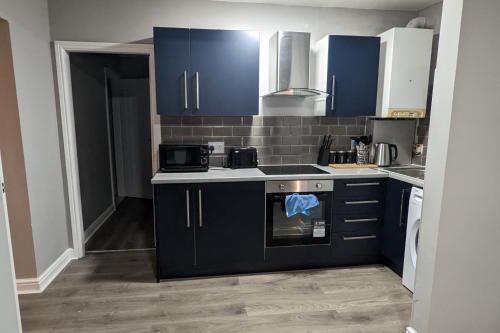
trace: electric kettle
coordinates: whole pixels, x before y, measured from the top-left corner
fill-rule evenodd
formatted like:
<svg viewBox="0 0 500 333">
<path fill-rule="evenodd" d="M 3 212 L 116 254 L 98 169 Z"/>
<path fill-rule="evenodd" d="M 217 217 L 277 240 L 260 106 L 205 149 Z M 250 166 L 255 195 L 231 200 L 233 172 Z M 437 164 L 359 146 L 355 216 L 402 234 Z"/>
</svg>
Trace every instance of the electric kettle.
<svg viewBox="0 0 500 333">
<path fill-rule="evenodd" d="M 398 152 L 396 144 L 382 143 L 377 143 L 373 146 L 374 150 L 373 163 L 381 167 L 385 167 L 389 166 L 396 160 L 398 156 Z"/>
</svg>

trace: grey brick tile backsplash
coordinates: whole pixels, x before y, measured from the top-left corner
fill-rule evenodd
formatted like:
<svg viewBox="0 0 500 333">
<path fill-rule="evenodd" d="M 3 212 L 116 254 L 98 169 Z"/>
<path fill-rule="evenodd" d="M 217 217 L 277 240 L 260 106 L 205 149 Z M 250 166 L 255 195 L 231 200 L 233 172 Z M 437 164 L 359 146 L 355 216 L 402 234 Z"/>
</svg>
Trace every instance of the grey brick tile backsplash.
<svg viewBox="0 0 500 333">
<path fill-rule="evenodd" d="M 213 128 L 213 136 L 233 136 L 233 128 L 231 127 L 217 127 Z"/>
<path fill-rule="evenodd" d="M 245 146 L 257 147 L 259 164 L 282 164 L 315 163 L 323 135 L 330 134 L 334 137 L 332 149 L 348 149 L 350 145 L 349 136 L 365 134 L 366 117 L 349 118 L 284 116 L 245 116 L 241 117 L 199 116 L 161 116 L 161 134 L 163 143 L 174 144 L 206 144 L 212 141 L 224 141 L 225 147 L 225 155 L 214 155 L 210 157 L 210 165 L 215 166 L 223 166 L 226 162 L 230 147 Z"/>
</svg>

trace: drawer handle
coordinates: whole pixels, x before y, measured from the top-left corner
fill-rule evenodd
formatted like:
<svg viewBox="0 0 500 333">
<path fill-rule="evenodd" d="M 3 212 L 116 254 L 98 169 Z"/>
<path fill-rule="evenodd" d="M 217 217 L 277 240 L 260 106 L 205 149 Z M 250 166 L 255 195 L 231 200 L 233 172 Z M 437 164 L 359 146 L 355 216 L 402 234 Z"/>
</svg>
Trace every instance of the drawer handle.
<svg viewBox="0 0 500 333">
<path fill-rule="evenodd" d="M 344 222 L 347 223 L 351 223 L 368 222 L 378 222 L 378 218 L 366 218 L 362 219 L 344 219 Z"/>
<path fill-rule="evenodd" d="M 344 235 L 343 240 L 345 241 L 362 240 L 375 239 L 378 237 L 375 235 L 369 235 L 365 236 L 357 236 L 345 237 Z"/>
<path fill-rule="evenodd" d="M 345 185 L 348 187 L 353 187 L 370 186 L 379 186 L 380 184 L 380 182 L 373 182 L 371 183 L 350 183 Z"/>
<path fill-rule="evenodd" d="M 345 204 L 348 205 L 354 205 L 371 204 L 378 204 L 379 202 L 379 200 L 368 200 L 366 201 L 346 201 Z"/>
<path fill-rule="evenodd" d="M 190 228 L 190 194 L 189 189 L 186 189 L 186 217 L 187 215 L 186 222 L 186 227 L 189 228 Z"/>
</svg>

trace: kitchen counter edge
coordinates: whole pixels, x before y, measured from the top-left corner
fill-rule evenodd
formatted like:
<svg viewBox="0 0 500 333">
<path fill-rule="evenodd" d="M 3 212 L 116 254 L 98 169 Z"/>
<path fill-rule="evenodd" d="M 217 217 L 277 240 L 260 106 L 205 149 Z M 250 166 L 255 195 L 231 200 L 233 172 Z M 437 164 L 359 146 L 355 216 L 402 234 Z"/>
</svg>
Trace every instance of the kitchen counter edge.
<svg viewBox="0 0 500 333">
<path fill-rule="evenodd" d="M 375 169 L 336 169 L 314 165 L 316 167 L 328 172 L 328 174 L 298 175 L 266 175 L 257 168 L 247 169 L 231 169 L 213 168 L 206 172 L 178 173 L 156 173 L 150 182 L 154 185 L 167 184 L 198 183 L 229 182 L 269 181 L 275 180 L 328 179 L 379 178 L 392 178 L 412 184 L 416 186 L 423 187 L 424 183 L 422 180 L 406 176 L 392 172 L 383 171 Z"/>
</svg>

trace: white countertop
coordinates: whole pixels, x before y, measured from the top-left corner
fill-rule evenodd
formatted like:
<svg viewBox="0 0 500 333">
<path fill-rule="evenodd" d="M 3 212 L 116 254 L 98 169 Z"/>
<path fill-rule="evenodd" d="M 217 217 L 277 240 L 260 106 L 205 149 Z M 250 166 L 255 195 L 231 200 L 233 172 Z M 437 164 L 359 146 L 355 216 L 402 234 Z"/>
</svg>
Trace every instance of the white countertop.
<svg viewBox="0 0 500 333">
<path fill-rule="evenodd" d="M 389 177 L 390 178 L 405 182 L 423 188 L 424 186 L 424 180 L 418 178 L 405 175 L 395 172 L 388 170 L 384 170 L 381 172 L 385 172 Z"/>
<path fill-rule="evenodd" d="M 152 178 L 151 183 L 156 184 L 183 183 L 229 182 L 250 181 L 285 180 L 316 179 L 331 179 L 354 178 L 383 178 L 388 177 L 388 173 L 374 169 L 336 169 L 314 165 L 316 167 L 328 172 L 328 174 L 316 174 L 312 175 L 308 174 L 298 175 L 266 175 L 257 168 L 245 169 L 236 169 L 210 168 L 208 172 L 174 173 L 158 173 Z"/>
</svg>

